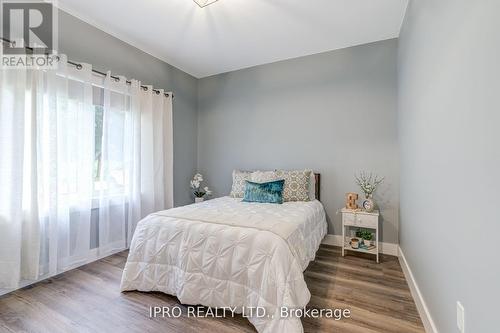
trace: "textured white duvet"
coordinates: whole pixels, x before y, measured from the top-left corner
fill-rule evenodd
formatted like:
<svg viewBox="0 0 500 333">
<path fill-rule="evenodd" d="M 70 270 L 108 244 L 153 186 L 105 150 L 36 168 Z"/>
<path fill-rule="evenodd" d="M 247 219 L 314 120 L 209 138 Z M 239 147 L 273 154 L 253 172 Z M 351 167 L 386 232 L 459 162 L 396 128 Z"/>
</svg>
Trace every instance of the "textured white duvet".
<svg viewBox="0 0 500 333">
<path fill-rule="evenodd" d="M 160 291 L 176 296 L 183 304 L 202 305 L 214 307 L 237 307 L 239 312 L 245 309 L 264 307 L 268 316 L 261 318 L 255 316 L 248 318 L 259 332 L 302 332 L 302 326 L 299 318 L 279 318 L 280 307 L 302 308 L 308 303 L 310 296 L 302 273 L 313 258 L 327 230 L 324 208 L 319 201 L 303 202 L 287 202 L 281 205 L 273 204 L 245 203 L 239 199 L 224 197 L 152 214 L 139 222 L 134 235 L 121 283 L 121 290 Z"/>
</svg>

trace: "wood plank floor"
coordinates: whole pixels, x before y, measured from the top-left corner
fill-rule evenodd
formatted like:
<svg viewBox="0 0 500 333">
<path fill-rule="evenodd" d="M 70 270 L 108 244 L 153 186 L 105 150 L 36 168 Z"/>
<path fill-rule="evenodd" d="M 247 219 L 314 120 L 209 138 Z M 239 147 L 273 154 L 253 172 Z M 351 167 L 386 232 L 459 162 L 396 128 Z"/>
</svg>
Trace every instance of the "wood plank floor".
<svg viewBox="0 0 500 333">
<path fill-rule="evenodd" d="M 122 271 L 128 253 L 122 252 L 4 296 L 0 298 L 0 332 L 215 332 L 255 332 L 253 327 L 244 317 L 225 318 L 149 318 L 149 306 L 172 306 L 179 305 L 177 298 L 160 293 L 133 292 L 121 293 L 119 287 Z M 425 332 L 397 258 L 383 255 L 379 264 L 361 254 L 351 254 L 341 258 L 340 248 L 322 245 L 315 260 L 304 273 L 312 296 L 309 308 L 346 308 L 351 310 L 351 318 L 336 321 L 330 318 L 314 319 L 302 319 L 305 332 L 382 332 L 386 333 Z"/>
</svg>

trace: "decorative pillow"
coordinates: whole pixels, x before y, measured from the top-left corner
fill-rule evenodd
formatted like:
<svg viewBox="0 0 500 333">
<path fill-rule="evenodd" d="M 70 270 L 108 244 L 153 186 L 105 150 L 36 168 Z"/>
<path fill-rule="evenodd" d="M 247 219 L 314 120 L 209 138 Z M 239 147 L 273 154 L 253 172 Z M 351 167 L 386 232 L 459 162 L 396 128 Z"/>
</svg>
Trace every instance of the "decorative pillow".
<svg viewBox="0 0 500 333">
<path fill-rule="evenodd" d="M 283 199 L 285 202 L 292 201 L 310 201 L 309 192 L 310 179 L 312 171 L 310 170 L 291 170 L 293 171 L 278 170 L 275 175 L 280 179 L 285 179 L 285 185 L 283 191 Z"/>
<path fill-rule="evenodd" d="M 275 171 L 253 171 L 251 175 L 251 179 L 249 179 L 253 182 L 261 183 L 273 181 L 278 179 Z"/>
<path fill-rule="evenodd" d="M 245 190 L 246 180 L 250 180 L 252 172 L 251 171 L 247 171 L 233 170 L 233 179 L 232 188 L 230 194 L 231 197 L 237 198 L 241 198 L 244 196 Z"/>
<path fill-rule="evenodd" d="M 279 180 L 270 182 L 262 183 L 257 183 L 249 181 L 246 181 L 246 185 L 244 197 L 242 201 L 247 202 L 271 203 L 282 204 L 283 202 L 283 189 L 285 181 L 283 180 Z"/>
</svg>

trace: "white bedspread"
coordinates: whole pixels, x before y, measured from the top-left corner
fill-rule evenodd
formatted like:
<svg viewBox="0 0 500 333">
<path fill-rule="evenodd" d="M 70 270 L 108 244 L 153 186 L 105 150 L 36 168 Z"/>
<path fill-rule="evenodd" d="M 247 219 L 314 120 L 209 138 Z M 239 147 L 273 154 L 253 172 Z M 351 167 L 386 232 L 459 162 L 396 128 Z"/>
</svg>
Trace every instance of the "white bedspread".
<svg viewBox="0 0 500 333">
<path fill-rule="evenodd" d="M 152 214 L 138 224 L 133 239 L 121 283 L 121 290 L 160 291 L 177 296 L 183 304 L 198 304 L 214 307 L 237 307 L 239 312 L 245 308 L 264 307 L 269 317 L 259 318 L 255 316 L 248 318 L 259 332 L 283 332 L 290 333 L 303 331 L 299 318 L 279 318 L 280 307 L 301 308 L 308 303 L 310 296 L 302 273 L 313 258 L 327 230 L 324 208 L 319 201 L 303 202 L 288 202 L 281 205 L 273 204 L 245 203 L 238 199 L 223 197 L 198 204 L 190 205 Z"/>
</svg>

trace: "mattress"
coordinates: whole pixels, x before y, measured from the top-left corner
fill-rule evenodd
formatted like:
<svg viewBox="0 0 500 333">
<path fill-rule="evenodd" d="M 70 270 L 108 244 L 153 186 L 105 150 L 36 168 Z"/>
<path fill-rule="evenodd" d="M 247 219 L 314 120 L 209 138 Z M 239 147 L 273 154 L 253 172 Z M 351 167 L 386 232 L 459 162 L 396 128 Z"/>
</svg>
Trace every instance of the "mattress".
<svg viewBox="0 0 500 333">
<path fill-rule="evenodd" d="M 281 205 L 275 204 L 247 203 L 235 198 L 223 197 L 200 203 L 172 209 L 151 214 L 139 223 L 134 234 L 121 282 L 121 290 L 159 291 L 177 296 L 181 303 L 186 304 L 236 308 L 238 313 L 247 313 L 246 309 L 265 309 L 265 316 L 249 316 L 249 320 L 259 332 L 303 332 L 299 317 L 280 318 L 281 307 L 294 308 L 304 308 L 310 300 L 310 294 L 302 273 L 313 258 L 327 230 L 324 208 L 319 201 L 301 202 L 287 202 Z"/>
</svg>

